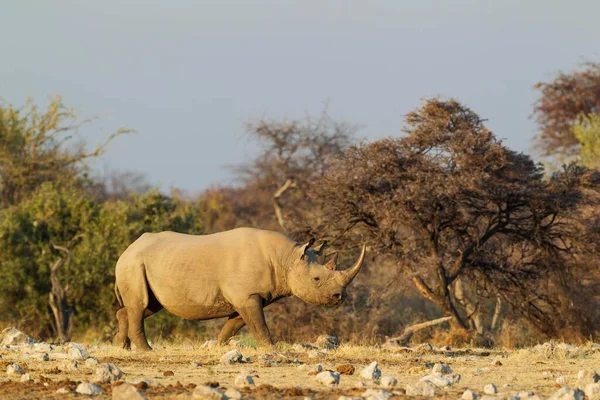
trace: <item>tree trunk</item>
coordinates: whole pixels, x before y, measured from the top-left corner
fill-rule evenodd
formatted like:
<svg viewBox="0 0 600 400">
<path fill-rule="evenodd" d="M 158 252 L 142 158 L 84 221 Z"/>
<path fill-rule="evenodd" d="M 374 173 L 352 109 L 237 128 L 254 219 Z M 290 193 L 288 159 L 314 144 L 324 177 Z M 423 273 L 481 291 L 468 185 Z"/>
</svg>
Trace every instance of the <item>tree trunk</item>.
<svg viewBox="0 0 600 400">
<path fill-rule="evenodd" d="M 49 304 L 54 317 L 54 323 L 57 335 L 61 341 L 66 342 L 70 341 L 72 335 L 73 325 L 73 309 L 72 305 L 68 303 L 67 297 L 69 290 L 68 277 L 71 258 L 69 249 L 61 246 L 53 245 L 55 249 L 62 251 L 66 253 L 66 258 L 62 258 L 55 262 L 51 267 L 50 275 L 51 283 L 51 291 L 49 294 Z M 67 284 L 63 287 L 58 277 L 58 270 L 66 263 L 67 269 Z"/>
<path fill-rule="evenodd" d="M 454 291 L 454 295 L 456 299 L 465 309 L 470 327 L 482 336 L 486 336 L 486 328 L 484 322 L 484 314 L 478 302 L 473 302 L 466 291 L 464 280 L 459 277 L 455 280 Z"/>
<path fill-rule="evenodd" d="M 453 317 L 449 324 L 458 329 L 468 330 L 468 327 L 459 314 L 452 302 L 449 290 L 448 290 L 444 276 L 440 273 L 438 276 L 443 293 L 436 293 L 429 287 L 421 277 L 417 275 L 412 278 L 413 282 L 420 293 L 426 298 L 438 305 L 445 316 L 449 316 Z"/>
</svg>

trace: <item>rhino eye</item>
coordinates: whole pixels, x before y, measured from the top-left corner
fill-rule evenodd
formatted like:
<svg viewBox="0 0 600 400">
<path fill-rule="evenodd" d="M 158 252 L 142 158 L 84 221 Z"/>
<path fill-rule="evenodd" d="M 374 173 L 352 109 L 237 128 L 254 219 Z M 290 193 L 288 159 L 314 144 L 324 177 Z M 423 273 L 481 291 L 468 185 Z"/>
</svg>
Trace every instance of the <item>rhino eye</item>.
<svg viewBox="0 0 600 400">
<path fill-rule="evenodd" d="M 315 277 L 312 279 L 316 282 L 320 281 L 320 278 L 319 277 Z"/>
</svg>

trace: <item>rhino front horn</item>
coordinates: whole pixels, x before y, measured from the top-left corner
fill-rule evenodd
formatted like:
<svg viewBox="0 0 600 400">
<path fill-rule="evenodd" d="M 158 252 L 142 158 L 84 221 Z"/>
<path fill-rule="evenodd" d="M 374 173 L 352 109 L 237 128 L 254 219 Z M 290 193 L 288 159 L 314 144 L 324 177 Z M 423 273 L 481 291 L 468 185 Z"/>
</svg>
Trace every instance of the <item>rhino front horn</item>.
<svg viewBox="0 0 600 400">
<path fill-rule="evenodd" d="M 359 257 L 352 267 L 346 270 L 339 272 L 343 275 L 344 286 L 349 285 L 355 277 L 359 271 L 363 263 L 366 251 L 366 246 L 364 243 Z"/>
</svg>

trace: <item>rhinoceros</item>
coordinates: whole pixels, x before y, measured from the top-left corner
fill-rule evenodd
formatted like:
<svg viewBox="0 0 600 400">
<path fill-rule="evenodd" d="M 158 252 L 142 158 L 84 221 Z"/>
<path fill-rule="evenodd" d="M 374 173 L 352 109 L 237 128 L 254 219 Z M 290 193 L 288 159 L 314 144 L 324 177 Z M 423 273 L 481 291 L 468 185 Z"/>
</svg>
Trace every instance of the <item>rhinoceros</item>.
<svg viewBox="0 0 600 400">
<path fill-rule="evenodd" d="M 293 295 L 312 305 L 336 306 L 344 301 L 347 287 L 358 273 L 365 257 L 365 245 L 353 266 L 347 270 L 337 271 L 337 254 L 324 264 L 318 262 L 324 248 L 312 249 L 314 238 L 304 244 L 298 244 L 281 233 L 251 228 L 239 228 L 209 235 L 192 235 L 173 232 L 145 233 L 126 249 L 117 262 L 115 274 L 115 293 L 121 307 L 116 314 L 119 330 L 114 339 L 114 344 L 128 349 L 132 341 L 138 350 L 150 350 L 144 330 L 144 319 L 163 309 L 182 318 L 190 320 L 205 320 L 228 317 L 218 336 L 218 343 L 223 344 L 246 324 L 259 345 L 273 344 L 264 316 L 263 308 L 280 299 Z"/>
</svg>

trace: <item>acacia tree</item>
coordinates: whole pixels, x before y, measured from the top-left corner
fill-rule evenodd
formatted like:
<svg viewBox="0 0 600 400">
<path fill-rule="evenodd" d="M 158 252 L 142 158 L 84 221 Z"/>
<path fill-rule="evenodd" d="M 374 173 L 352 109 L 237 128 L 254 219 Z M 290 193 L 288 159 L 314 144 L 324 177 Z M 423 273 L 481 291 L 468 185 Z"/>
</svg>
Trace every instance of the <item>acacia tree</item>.
<svg viewBox="0 0 600 400">
<path fill-rule="evenodd" d="M 541 93 L 534 106 L 534 116 L 539 126 L 539 134 L 536 138 L 537 145 L 545 156 L 558 157 L 560 162 L 564 158 L 579 154 L 580 144 L 571 127 L 578 122 L 580 115 L 600 114 L 600 63 L 590 63 L 584 63 L 581 70 L 567 73 L 560 73 L 556 78 L 549 82 L 539 82 L 534 87 Z"/>
<path fill-rule="evenodd" d="M 457 326 L 467 329 L 470 316 L 457 300 L 472 298 L 498 297 L 524 315 L 546 334 L 556 333 L 553 314 L 556 296 L 535 287 L 555 273 L 561 273 L 567 264 L 559 262 L 572 250 L 571 238 L 575 237 L 577 227 L 569 221 L 569 212 L 582 201 L 578 188 L 585 170 L 571 168 L 548 181 L 543 179 L 543 170 L 527 156 L 508 149 L 486 128 L 478 115 L 455 100 L 430 99 L 421 108 L 406 114 L 405 138 L 385 139 L 352 147 L 326 172 L 322 181 L 312 187 L 310 193 L 321 211 L 315 219 L 316 230 L 327 231 L 330 237 L 343 237 L 348 244 L 357 243 L 361 235 L 370 242 L 370 249 L 395 260 L 399 270 L 410 277 L 421 294 L 438 305 L 444 314 L 451 316 Z M 455 284 L 464 279 L 471 292 L 456 297 Z"/>
<path fill-rule="evenodd" d="M 246 188 L 252 195 L 254 202 L 249 208 L 256 210 L 261 208 L 257 201 L 269 204 L 263 208 L 263 219 L 276 219 L 279 229 L 293 234 L 296 228 L 287 223 L 291 220 L 297 221 L 302 220 L 301 214 L 308 209 L 306 189 L 311 182 L 320 180 L 332 159 L 342 153 L 351 143 L 355 128 L 344 123 L 332 121 L 324 111 L 318 118 L 308 117 L 304 120 L 282 121 L 273 121 L 263 120 L 249 123 L 247 128 L 251 137 L 259 141 L 262 146 L 262 151 L 252 163 L 236 168 Z"/>
</svg>

